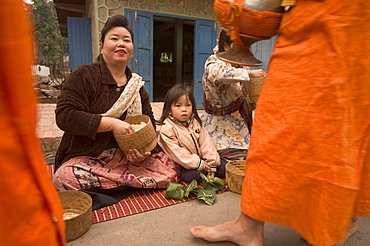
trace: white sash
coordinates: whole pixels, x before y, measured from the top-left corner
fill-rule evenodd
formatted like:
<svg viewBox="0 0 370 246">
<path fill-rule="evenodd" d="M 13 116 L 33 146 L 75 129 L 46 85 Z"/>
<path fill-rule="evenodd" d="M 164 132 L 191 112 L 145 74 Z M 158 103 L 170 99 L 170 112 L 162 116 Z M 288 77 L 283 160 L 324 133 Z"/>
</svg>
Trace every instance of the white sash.
<svg viewBox="0 0 370 246">
<path fill-rule="evenodd" d="M 114 104 L 107 112 L 102 114 L 102 116 L 107 117 L 111 117 L 118 118 L 127 110 L 127 117 L 138 115 L 142 115 L 142 110 L 141 99 L 139 91 L 142 86 L 144 85 L 145 81 L 143 81 L 141 77 L 135 73 L 132 73 L 132 78 L 128 81 L 124 90 L 118 99 Z"/>
</svg>

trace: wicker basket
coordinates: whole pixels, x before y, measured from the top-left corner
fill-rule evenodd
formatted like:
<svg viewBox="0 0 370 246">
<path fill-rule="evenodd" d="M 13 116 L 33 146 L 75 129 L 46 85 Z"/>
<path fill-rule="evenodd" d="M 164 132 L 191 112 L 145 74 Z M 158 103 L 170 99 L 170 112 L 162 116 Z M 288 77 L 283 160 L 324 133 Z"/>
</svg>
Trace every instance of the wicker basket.
<svg viewBox="0 0 370 246">
<path fill-rule="evenodd" d="M 121 150 L 127 155 L 129 149 L 137 149 L 143 156 L 147 152 L 149 152 L 154 149 L 157 143 L 156 138 L 156 133 L 153 126 L 149 116 L 145 115 L 137 115 L 139 116 L 134 116 L 126 118 L 125 122 L 132 124 L 139 124 L 143 121 L 146 125 L 143 128 L 133 133 L 125 135 L 114 134 L 116 140 Z"/>
<path fill-rule="evenodd" d="M 244 174 L 245 160 L 230 160 L 226 165 L 226 181 L 228 186 L 231 191 L 236 193 L 241 194 L 243 184 L 244 180 Z"/>
<path fill-rule="evenodd" d="M 214 13 L 217 19 L 220 23 L 224 29 L 228 30 L 232 29 L 239 30 L 239 33 L 262 38 L 269 38 L 277 34 L 280 23 L 282 17 L 282 13 L 277 13 L 269 11 L 259 11 L 247 8 L 243 4 L 239 4 L 238 8 L 235 8 L 235 5 L 238 5 L 235 1 L 215 0 L 214 3 Z M 238 11 L 242 10 L 239 16 Z"/>
<path fill-rule="evenodd" d="M 262 90 L 264 82 L 267 76 L 260 76 L 262 77 L 250 78 L 250 81 L 248 81 L 245 83 L 247 90 L 248 93 L 252 102 L 257 102 L 260 94 Z"/>
<path fill-rule="evenodd" d="M 92 222 L 92 215 L 91 217 L 92 209 L 92 201 L 91 197 L 87 194 L 83 192 L 70 190 L 71 191 L 59 191 L 58 194 L 61 201 L 64 213 L 64 219 L 66 227 L 66 238 L 67 242 L 74 240 L 81 236 L 89 230 L 91 226 Z"/>
</svg>

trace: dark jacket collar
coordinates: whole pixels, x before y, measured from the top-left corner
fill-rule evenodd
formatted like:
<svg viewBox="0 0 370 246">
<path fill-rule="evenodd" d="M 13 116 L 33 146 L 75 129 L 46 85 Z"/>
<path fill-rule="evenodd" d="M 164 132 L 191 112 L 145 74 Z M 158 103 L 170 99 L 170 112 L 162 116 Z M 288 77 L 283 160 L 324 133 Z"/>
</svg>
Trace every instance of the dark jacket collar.
<svg viewBox="0 0 370 246">
<path fill-rule="evenodd" d="M 100 66 L 102 75 L 102 84 L 117 84 L 112 75 L 107 65 L 102 56 L 101 54 L 99 58 L 100 59 L 98 62 Z M 127 65 L 126 68 L 125 73 L 127 77 L 127 80 L 130 80 L 132 76 L 132 74 L 131 70 Z"/>
</svg>

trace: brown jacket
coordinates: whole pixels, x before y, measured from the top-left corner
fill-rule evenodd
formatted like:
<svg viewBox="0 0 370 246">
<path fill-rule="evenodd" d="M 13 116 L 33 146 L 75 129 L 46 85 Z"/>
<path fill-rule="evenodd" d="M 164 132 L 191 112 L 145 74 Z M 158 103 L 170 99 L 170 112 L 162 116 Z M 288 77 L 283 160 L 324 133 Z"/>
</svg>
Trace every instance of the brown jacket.
<svg viewBox="0 0 370 246">
<path fill-rule="evenodd" d="M 65 131 L 56 155 L 56 169 L 64 162 L 74 157 L 81 156 L 95 156 L 99 154 L 104 150 L 109 148 L 118 147 L 112 132 L 108 132 L 98 133 L 97 130 L 99 126 L 101 118 L 101 114 L 107 112 L 119 97 L 125 87 L 126 86 L 118 87 L 103 59 L 101 62 L 80 66 L 73 71 L 65 80 L 62 84 L 61 93 L 58 99 L 56 111 L 56 123 L 61 130 Z M 155 128 L 155 122 L 147 91 L 142 87 L 140 91 L 142 106 L 142 114 L 149 115 Z M 125 72 L 129 80 L 132 76 L 131 70 L 127 67 Z M 127 111 L 119 119 L 125 120 Z"/>
<path fill-rule="evenodd" d="M 207 130 L 194 119 L 191 120 L 188 129 L 180 123 L 167 118 L 161 127 L 158 138 L 158 143 L 166 154 L 176 163 L 187 169 L 194 169 L 203 170 L 203 162 L 207 163 L 211 166 L 220 166 L 220 159 L 219 155 Z"/>
</svg>

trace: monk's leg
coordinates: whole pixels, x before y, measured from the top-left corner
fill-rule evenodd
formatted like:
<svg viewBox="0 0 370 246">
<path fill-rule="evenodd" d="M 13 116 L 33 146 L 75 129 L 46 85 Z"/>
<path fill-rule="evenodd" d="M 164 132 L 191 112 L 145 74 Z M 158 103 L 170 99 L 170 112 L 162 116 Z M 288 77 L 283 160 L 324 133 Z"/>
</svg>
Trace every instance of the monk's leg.
<svg viewBox="0 0 370 246">
<path fill-rule="evenodd" d="M 343 246 L 347 239 L 353 234 L 357 231 L 358 227 L 358 217 L 356 216 L 352 216 L 350 225 L 349 226 L 346 240 L 340 243 L 333 245 L 334 246 Z M 302 238 L 308 245 L 312 245 L 303 238 Z"/>
<path fill-rule="evenodd" d="M 204 239 L 208 241 L 228 241 L 233 242 L 239 245 L 254 246 L 263 246 L 263 232 L 264 222 L 259 221 L 252 218 L 241 212 L 236 220 L 227 222 L 213 227 L 199 226 L 195 226 L 190 229 L 190 233 L 195 237 Z"/>
<path fill-rule="evenodd" d="M 349 227 L 348 229 L 348 233 L 347 238 L 344 242 L 338 244 L 332 245 L 335 246 L 343 246 L 346 241 L 349 237 L 357 231 L 358 227 L 358 217 L 356 216 L 352 216 L 351 222 Z"/>
</svg>

